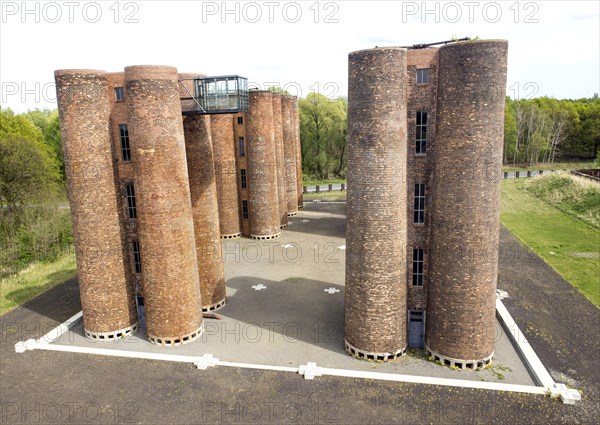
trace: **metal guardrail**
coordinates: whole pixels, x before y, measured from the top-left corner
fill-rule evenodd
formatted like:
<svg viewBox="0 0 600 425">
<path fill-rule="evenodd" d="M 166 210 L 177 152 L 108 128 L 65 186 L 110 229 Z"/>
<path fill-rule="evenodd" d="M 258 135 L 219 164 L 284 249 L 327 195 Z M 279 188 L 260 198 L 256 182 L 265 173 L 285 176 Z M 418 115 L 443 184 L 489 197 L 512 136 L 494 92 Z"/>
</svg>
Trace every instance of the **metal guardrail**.
<svg viewBox="0 0 600 425">
<path fill-rule="evenodd" d="M 510 179 L 529 178 L 560 172 L 568 172 L 571 170 L 565 169 L 558 169 L 554 170 L 541 170 L 519 171 L 506 171 L 502 173 L 503 179 Z M 340 184 L 334 184 L 310 186 L 303 186 L 303 193 L 307 194 L 314 193 L 344 191 L 348 188 L 345 183 Z M 584 177 L 592 178 L 600 182 L 600 178 L 584 175 Z M 575 173 L 573 170 L 571 173 Z"/>
</svg>

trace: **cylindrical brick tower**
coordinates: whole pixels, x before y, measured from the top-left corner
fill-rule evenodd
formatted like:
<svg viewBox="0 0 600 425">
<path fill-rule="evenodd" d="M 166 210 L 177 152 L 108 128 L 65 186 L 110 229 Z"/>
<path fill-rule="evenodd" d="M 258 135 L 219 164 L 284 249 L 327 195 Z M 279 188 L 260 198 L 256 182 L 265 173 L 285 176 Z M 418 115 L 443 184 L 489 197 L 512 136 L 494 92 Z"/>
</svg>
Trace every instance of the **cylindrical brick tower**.
<svg viewBox="0 0 600 425">
<path fill-rule="evenodd" d="M 217 195 L 211 134 L 210 127 L 210 117 L 206 115 L 193 115 L 183 118 L 190 191 L 191 196 L 195 235 L 197 260 L 199 271 L 202 306 L 203 311 L 213 311 L 225 305 L 226 299 L 226 291 L 222 258 Z M 206 76 L 198 73 L 180 73 L 180 96 L 187 97 L 194 93 L 194 83 L 193 78 Z"/>
<path fill-rule="evenodd" d="M 354 52 L 349 55 L 348 174 L 345 321 L 345 348 L 352 355 L 361 359 L 388 361 L 403 355 L 407 346 L 406 329 L 406 225 L 406 187 L 407 123 L 405 82 L 406 62 L 406 50 L 399 48 L 377 48 Z"/>
<path fill-rule="evenodd" d="M 184 128 L 189 179 L 196 243 L 197 259 L 199 270 L 202 305 L 203 311 L 213 311 L 225 305 L 226 297 L 226 291 L 222 258 L 217 196 L 212 145 L 210 130 L 210 119 L 207 115 L 185 116 L 184 123 Z"/>
<path fill-rule="evenodd" d="M 484 367 L 490 363 L 494 353 L 495 325 L 495 305 L 498 263 L 500 194 L 504 114 L 508 46 L 506 41 L 475 41 L 451 44 L 440 48 L 439 57 L 438 104 L 431 226 L 430 257 L 430 274 L 427 300 L 426 347 L 434 359 L 451 366 L 474 369 Z"/>
<path fill-rule="evenodd" d="M 300 132 L 299 109 L 298 99 L 295 95 L 293 98 L 294 100 L 292 106 L 292 114 L 295 144 L 296 164 L 296 172 L 297 194 L 297 199 L 298 209 L 302 209 L 304 205 L 303 200 L 303 187 L 302 164 L 302 158 L 301 145 Z"/>
<path fill-rule="evenodd" d="M 215 171 L 219 208 L 219 213 L 221 234 L 221 238 L 226 239 L 238 238 L 241 236 L 239 210 L 237 180 L 237 174 L 235 154 L 233 118 L 232 114 L 215 114 L 210 116 L 211 132 L 215 165 Z"/>
<path fill-rule="evenodd" d="M 248 162 L 250 230 L 251 238 L 263 240 L 276 238 L 280 236 L 280 223 L 276 176 L 273 118 L 272 93 L 268 91 L 249 91 L 249 109 L 247 114 Z"/>
<path fill-rule="evenodd" d="M 191 202 L 177 73 L 176 68 L 163 66 L 133 66 L 124 68 L 128 103 L 129 132 L 135 151 L 133 157 L 138 217 L 138 231 L 148 336 L 151 342 L 169 346 L 188 343 L 202 334 L 202 311 Z"/>
<path fill-rule="evenodd" d="M 88 70 L 58 70 L 55 74 L 67 186 L 73 229 L 85 333 L 87 337 L 102 340 L 113 340 L 127 335 L 137 330 L 138 322 L 134 296 L 134 288 L 129 276 L 127 256 L 125 249 L 125 232 L 123 226 L 109 124 L 110 111 L 107 80 L 104 72 Z"/>
<path fill-rule="evenodd" d="M 282 107 L 282 122 L 283 136 L 284 158 L 284 176 L 285 180 L 287 213 L 288 216 L 294 216 L 298 214 L 298 191 L 296 165 L 297 160 L 296 153 L 296 148 L 294 132 L 293 107 L 295 101 L 295 97 L 288 95 L 281 95 Z"/>
<path fill-rule="evenodd" d="M 280 227 L 283 228 L 287 227 L 288 223 L 287 214 L 287 205 L 284 172 L 285 174 L 284 163 L 283 131 L 282 112 L 282 101 L 280 93 L 272 93 L 273 111 L 273 118 L 274 138 L 276 163 L 277 183 L 278 201 L 280 221 Z"/>
</svg>

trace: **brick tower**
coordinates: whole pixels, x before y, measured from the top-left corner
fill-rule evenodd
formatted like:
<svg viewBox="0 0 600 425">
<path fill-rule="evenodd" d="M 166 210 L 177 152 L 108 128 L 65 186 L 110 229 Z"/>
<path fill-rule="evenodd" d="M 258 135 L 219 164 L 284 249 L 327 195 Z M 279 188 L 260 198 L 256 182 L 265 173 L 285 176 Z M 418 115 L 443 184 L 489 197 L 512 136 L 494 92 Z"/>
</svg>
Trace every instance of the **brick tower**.
<svg viewBox="0 0 600 425">
<path fill-rule="evenodd" d="M 347 351 L 358 358 L 384 361 L 395 359 L 405 353 L 406 345 L 406 190 L 407 122 L 405 81 L 407 54 L 404 48 L 377 48 L 349 54 L 348 173 L 345 326 L 345 346 Z"/>
<path fill-rule="evenodd" d="M 219 208 L 221 235 L 222 239 L 231 239 L 241 237 L 240 221 L 238 201 L 237 178 L 234 138 L 233 116 L 230 114 L 216 114 L 210 116 L 211 132 L 215 165 L 215 169 Z"/>
<path fill-rule="evenodd" d="M 281 95 L 282 107 L 282 121 L 283 137 L 284 159 L 284 173 L 286 193 L 287 215 L 294 216 L 298 214 L 298 190 L 296 166 L 297 161 L 294 125 L 293 117 L 294 103 L 294 97 L 289 95 Z"/>
<path fill-rule="evenodd" d="M 280 223 L 280 228 L 284 228 L 288 226 L 287 211 L 287 204 L 286 197 L 284 160 L 283 133 L 282 100 L 280 93 L 272 93 L 273 113 L 273 121 L 274 135 L 277 181 L 277 189 Z"/>
<path fill-rule="evenodd" d="M 202 331 L 202 312 L 192 210 L 186 159 L 181 107 L 176 68 L 163 66 L 134 66 L 125 68 L 125 77 L 128 107 L 129 132 L 134 143 L 133 159 L 138 217 L 138 228 L 139 244 L 142 263 L 142 283 L 145 301 L 148 338 L 151 342 L 168 346 L 186 343 L 200 336 Z"/>
<path fill-rule="evenodd" d="M 490 364 L 494 352 L 495 324 L 495 295 L 498 269 L 500 176 L 502 160 L 504 113 L 507 64 L 507 42 L 492 40 L 450 44 L 439 49 L 438 95 L 435 160 L 433 179 L 433 197 L 431 217 L 430 274 L 427 298 L 426 347 L 435 359 L 452 366 L 475 369 Z"/>
<path fill-rule="evenodd" d="M 55 72 L 68 195 L 70 203 L 85 333 L 87 337 L 102 340 L 115 340 L 136 331 L 138 324 L 134 295 L 134 288 L 129 277 L 129 263 L 125 249 L 125 231 L 123 227 L 119 190 L 117 184 L 109 124 L 110 109 L 106 74 L 102 71 L 82 70 L 60 70 Z"/>
<path fill-rule="evenodd" d="M 249 109 L 247 114 L 248 162 L 249 196 L 250 226 L 251 238 L 263 240 L 276 238 L 280 236 L 280 225 L 276 173 L 276 160 L 273 125 L 273 108 L 272 93 L 268 91 L 250 91 L 249 96 Z"/>
</svg>

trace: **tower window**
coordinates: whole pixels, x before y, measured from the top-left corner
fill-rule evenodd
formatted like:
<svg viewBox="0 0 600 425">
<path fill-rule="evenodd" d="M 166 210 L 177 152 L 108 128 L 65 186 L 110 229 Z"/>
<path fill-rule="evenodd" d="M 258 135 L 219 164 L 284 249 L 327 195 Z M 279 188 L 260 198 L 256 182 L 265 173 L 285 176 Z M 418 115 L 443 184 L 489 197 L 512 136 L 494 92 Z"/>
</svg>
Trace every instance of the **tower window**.
<svg viewBox="0 0 600 425">
<path fill-rule="evenodd" d="M 413 251 L 413 264 L 412 281 L 412 285 L 420 287 L 423 286 L 424 261 L 424 250 L 421 248 L 414 248 Z"/>
<path fill-rule="evenodd" d="M 243 117 L 239 116 L 241 117 L 237 117 L 237 121 L 238 125 L 242 125 L 243 123 Z"/>
<path fill-rule="evenodd" d="M 125 98 L 124 92 L 124 88 L 122 87 L 115 87 L 115 96 L 116 102 L 123 102 Z"/>
<path fill-rule="evenodd" d="M 425 184 L 421 183 L 415 184 L 414 201 L 414 224 L 424 224 L 425 202 Z"/>
<path fill-rule="evenodd" d="M 417 75 L 416 73 L 417 80 L 417 84 L 428 84 L 429 82 L 429 73 L 430 69 L 417 69 Z"/>
<path fill-rule="evenodd" d="M 242 213 L 243 219 L 248 219 L 249 215 L 248 206 L 248 202 L 247 200 L 243 200 L 242 203 Z"/>
<path fill-rule="evenodd" d="M 239 143 L 239 153 L 240 157 L 244 157 L 245 155 L 245 144 L 244 137 L 239 137 L 238 141 Z"/>
<path fill-rule="evenodd" d="M 122 157 L 124 162 L 131 162 L 131 153 L 128 132 L 128 124 L 119 124 L 119 126 L 121 145 Z"/>
<path fill-rule="evenodd" d="M 240 172 L 241 183 L 241 187 L 242 189 L 246 189 L 247 188 L 247 184 L 246 169 L 241 169 Z"/>
<path fill-rule="evenodd" d="M 130 219 L 137 219 L 136 204 L 134 187 L 133 183 L 131 183 L 126 185 L 126 194 L 128 209 L 128 215 Z"/>
<path fill-rule="evenodd" d="M 426 154 L 427 144 L 427 129 L 428 113 L 424 111 L 416 111 L 416 154 Z"/>
<path fill-rule="evenodd" d="M 142 272 L 141 265 L 141 257 L 140 253 L 139 242 L 137 241 L 133 241 L 132 243 L 133 249 L 134 263 L 134 267 L 135 273 L 139 273 L 138 274 Z"/>
</svg>

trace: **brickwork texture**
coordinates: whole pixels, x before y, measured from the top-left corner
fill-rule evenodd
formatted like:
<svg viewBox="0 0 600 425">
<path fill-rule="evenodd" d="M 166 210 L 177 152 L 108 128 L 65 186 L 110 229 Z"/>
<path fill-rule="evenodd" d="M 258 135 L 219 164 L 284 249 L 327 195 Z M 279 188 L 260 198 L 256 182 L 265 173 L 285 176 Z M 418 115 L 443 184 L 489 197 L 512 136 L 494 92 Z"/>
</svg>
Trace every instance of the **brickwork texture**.
<svg viewBox="0 0 600 425">
<path fill-rule="evenodd" d="M 85 330 L 92 334 L 112 333 L 137 324 L 133 285 L 129 279 L 125 245 L 125 234 L 119 201 L 118 190 L 109 123 L 110 113 L 107 78 L 104 72 L 88 70 L 61 70 L 55 72 L 68 196 L 70 202 L 83 316 Z"/>
<path fill-rule="evenodd" d="M 407 55 L 405 48 L 378 48 L 349 54 L 348 175 L 346 250 L 345 329 L 345 340 L 359 350 L 385 356 L 403 351 L 406 347 L 406 185 L 400 183 L 406 181 L 407 131 L 405 78 Z"/>
<path fill-rule="evenodd" d="M 439 49 L 439 77 L 435 158 L 433 182 L 433 201 L 431 215 L 430 274 L 427 297 L 426 344 L 428 349 L 447 357 L 468 361 L 481 360 L 493 353 L 495 334 L 495 295 L 498 267 L 499 212 L 507 58 L 507 41 L 473 41 L 448 45 Z"/>
</svg>

